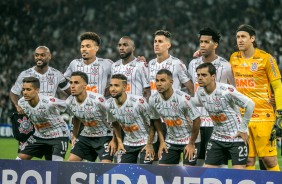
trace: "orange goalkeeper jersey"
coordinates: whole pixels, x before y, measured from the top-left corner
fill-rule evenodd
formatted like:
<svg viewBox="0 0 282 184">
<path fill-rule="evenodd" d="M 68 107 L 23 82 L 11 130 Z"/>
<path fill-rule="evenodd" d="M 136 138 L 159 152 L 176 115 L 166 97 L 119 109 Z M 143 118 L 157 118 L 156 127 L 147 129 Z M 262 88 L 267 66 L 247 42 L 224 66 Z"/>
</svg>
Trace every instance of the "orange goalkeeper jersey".
<svg viewBox="0 0 282 184">
<path fill-rule="evenodd" d="M 252 99 L 255 103 L 255 108 L 252 117 L 251 121 L 274 121 L 275 117 L 274 110 L 271 104 L 268 102 L 271 95 L 271 87 L 270 82 L 282 78 L 275 59 L 269 54 L 264 51 L 256 48 L 253 57 L 247 59 L 242 57 L 241 51 L 235 52 L 231 55 L 230 60 L 236 83 L 237 90 Z"/>
</svg>

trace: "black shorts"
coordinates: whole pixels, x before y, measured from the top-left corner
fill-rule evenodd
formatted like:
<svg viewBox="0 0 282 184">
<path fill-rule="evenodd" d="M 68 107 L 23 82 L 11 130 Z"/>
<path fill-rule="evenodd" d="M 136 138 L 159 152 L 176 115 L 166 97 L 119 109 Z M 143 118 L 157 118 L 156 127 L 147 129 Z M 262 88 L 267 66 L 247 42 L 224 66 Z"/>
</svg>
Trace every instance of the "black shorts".
<svg viewBox="0 0 282 184">
<path fill-rule="evenodd" d="M 141 152 L 142 148 L 146 145 L 140 146 L 130 146 L 124 145 L 124 147 L 126 151 L 126 153 L 118 153 L 117 158 L 117 162 L 120 163 L 137 163 L 138 156 L 140 153 L 140 164 L 151 164 L 154 162 L 149 158 L 147 156 L 145 160 L 145 156 L 146 152 L 145 150 Z"/>
<path fill-rule="evenodd" d="M 44 155 L 38 156 L 36 157 L 41 158 L 44 156 L 46 161 L 47 160 L 52 160 L 52 149 L 45 149 Z M 21 151 L 22 145 L 23 147 L 25 142 L 22 142 L 18 141 L 18 153 L 22 152 Z M 48 148 L 48 146 L 45 147 Z"/>
<path fill-rule="evenodd" d="M 210 140 L 207 147 L 207 151 L 206 155 L 205 164 L 211 165 L 215 165 L 217 166 L 222 164 L 223 160 L 226 156 L 230 157 L 232 161 L 232 165 L 245 165 L 247 164 L 248 152 L 248 146 L 243 142 L 223 142 L 214 140 Z"/>
<path fill-rule="evenodd" d="M 205 159 L 206 149 L 207 145 L 209 141 L 213 131 L 213 127 L 200 127 L 200 132 L 201 138 L 200 149 L 198 159 Z"/>
<path fill-rule="evenodd" d="M 42 156 L 47 154 L 50 155 L 55 155 L 64 158 L 68 148 L 68 137 L 61 137 L 49 139 L 45 139 L 37 137 L 33 135 L 31 135 L 26 142 L 22 145 L 20 153 L 32 156 L 32 157 L 36 157 L 40 158 L 44 157 Z"/>
<path fill-rule="evenodd" d="M 159 164 L 179 164 L 181 154 L 183 153 L 183 165 L 189 165 L 193 166 L 196 165 L 197 158 L 199 153 L 200 145 L 200 143 L 195 143 L 195 147 L 196 153 L 193 158 L 192 160 L 187 160 L 189 159 L 185 158 L 184 149 L 186 145 L 178 145 L 174 144 L 166 143 L 168 151 L 168 153 L 163 152 L 161 157 L 159 161 Z"/>
<path fill-rule="evenodd" d="M 112 138 L 111 136 L 97 137 L 90 137 L 80 136 L 76 139 L 74 147 L 71 149 L 71 153 L 78 156 L 83 159 L 94 162 L 97 158 L 98 155 L 99 157 L 99 159 L 102 160 L 113 160 L 113 156 L 111 156 L 109 151 L 107 151 L 108 145 Z"/>
</svg>

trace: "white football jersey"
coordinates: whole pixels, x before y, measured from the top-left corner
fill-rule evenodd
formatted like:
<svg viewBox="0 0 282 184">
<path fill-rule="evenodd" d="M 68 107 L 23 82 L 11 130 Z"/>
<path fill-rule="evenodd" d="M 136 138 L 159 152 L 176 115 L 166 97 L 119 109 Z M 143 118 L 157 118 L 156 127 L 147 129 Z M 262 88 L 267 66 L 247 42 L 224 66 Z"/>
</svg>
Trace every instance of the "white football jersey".
<svg viewBox="0 0 282 184">
<path fill-rule="evenodd" d="M 31 68 L 20 73 L 13 87 L 11 88 L 11 92 L 17 95 L 21 95 L 22 87 L 22 82 L 24 78 L 29 77 L 35 77 L 39 79 L 40 83 L 40 94 L 48 96 L 55 96 L 58 87 L 64 90 L 70 87 L 68 82 L 62 73 L 56 69 L 52 68 L 53 67 L 48 67 L 48 71 L 43 74 L 38 73 L 34 68 L 33 66 L 32 68 Z"/>
<path fill-rule="evenodd" d="M 216 69 L 216 80 L 217 82 L 228 83 L 234 86 L 235 86 L 235 82 L 232 71 L 230 63 L 222 57 L 218 56 L 215 60 L 211 62 L 215 67 Z M 194 59 L 189 63 L 188 70 L 189 77 L 191 78 L 194 84 L 194 89 L 196 92 L 199 86 L 197 76 L 196 69 L 200 64 L 204 63 L 203 61 L 203 57 L 199 57 L 199 58 Z M 204 127 L 212 127 L 213 125 L 213 123 L 206 110 L 204 109 L 206 108 L 199 107 L 198 108 L 202 115 L 201 116 L 201 126 Z"/>
<path fill-rule="evenodd" d="M 103 95 L 100 94 L 87 91 L 87 97 L 84 101 L 83 103 L 79 104 L 74 96 L 69 96 L 66 101 L 69 113 L 77 118 L 83 123 L 84 127 L 80 134 L 80 135 L 88 137 L 93 137 L 112 136 L 112 129 L 109 124 L 106 120 L 106 112 L 105 103 L 106 101 Z"/>
<path fill-rule="evenodd" d="M 200 117 L 200 114 L 195 105 L 191 103 L 189 95 L 179 90 L 174 90 L 173 94 L 168 100 L 164 100 L 159 93 L 153 94 L 149 99 L 149 103 L 155 113 L 152 114 L 155 115 L 151 118 L 154 119 L 161 117 L 166 125 L 167 129 L 166 142 L 174 144 L 179 144 L 181 145 L 188 144 L 191 137 L 193 122 L 196 118 Z"/>
<path fill-rule="evenodd" d="M 239 107 L 245 108 L 248 103 L 251 99 L 238 92 L 234 86 L 227 84 L 216 82 L 216 89 L 210 94 L 206 93 L 203 87 L 199 87 L 196 93 L 195 97 L 191 98 L 193 102 L 198 105 L 202 105 L 208 112 L 212 120 L 214 125 L 213 132 L 211 138 L 215 140 L 227 142 L 240 142 L 244 140 L 240 137 L 235 138 L 234 136 L 238 133 L 239 126 L 242 121 L 241 115 L 239 109 Z"/>
<path fill-rule="evenodd" d="M 187 68 L 186 67 L 184 63 L 177 58 L 172 56 L 169 57 L 169 58 L 164 61 L 160 63 L 157 62 L 157 58 L 154 59 L 149 62 L 149 77 L 151 89 L 151 94 L 153 94 L 157 92 L 156 84 L 156 80 L 155 80 L 157 72 L 162 69 L 166 69 L 172 72 L 173 76 L 173 89 L 181 89 L 181 84 L 185 83 L 190 80 L 188 76 Z"/>
<path fill-rule="evenodd" d="M 132 94 L 136 95 L 143 96 L 143 89 L 149 87 L 150 87 L 150 85 L 148 77 L 148 69 L 145 65 L 144 62 L 138 61 L 136 57 L 135 59 L 127 64 L 126 65 L 122 64 L 122 60 L 119 60 L 112 65 L 111 74 L 111 75 L 118 74 L 122 74 L 126 76 L 127 78 L 127 87 L 126 92 Z"/>
<path fill-rule="evenodd" d="M 96 57 L 96 60 L 92 63 L 88 65 L 84 63 L 83 59 L 82 58 L 73 60 L 70 64 L 65 73 L 64 74 L 67 79 L 70 79 L 72 73 L 76 71 L 80 71 L 86 73 L 88 76 L 88 83 L 87 90 L 90 91 L 104 95 L 105 93 L 105 88 L 106 88 L 110 78 L 111 74 L 111 67 L 113 63 L 112 61 L 108 59 L 104 59 Z"/>
<path fill-rule="evenodd" d="M 108 121 L 113 122 L 117 121 L 121 126 L 125 134 L 125 137 L 123 143 L 124 145 L 135 146 L 141 146 L 147 144 L 149 130 L 151 111 L 146 99 L 141 96 L 134 95 L 130 94 L 127 94 L 127 99 L 121 107 L 118 107 L 116 103 L 114 98 L 108 99 L 106 104 L 108 115 Z"/>
<path fill-rule="evenodd" d="M 25 101 L 24 97 L 20 98 L 18 102 L 19 106 L 23 109 L 24 113 L 28 116 L 33 124 L 35 129 L 34 136 L 35 136 L 46 139 L 61 137 L 68 137 L 69 135 L 68 128 L 66 123 L 60 115 L 60 112 L 64 112 L 66 109 L 66 104 L 64 100 L 61 100 L 54 97 L 42 95 L 39 95 L 39 103 L 35 106 L 37 107 L 33 107 L 29 105 L 28 101 Z"/>
</svg>

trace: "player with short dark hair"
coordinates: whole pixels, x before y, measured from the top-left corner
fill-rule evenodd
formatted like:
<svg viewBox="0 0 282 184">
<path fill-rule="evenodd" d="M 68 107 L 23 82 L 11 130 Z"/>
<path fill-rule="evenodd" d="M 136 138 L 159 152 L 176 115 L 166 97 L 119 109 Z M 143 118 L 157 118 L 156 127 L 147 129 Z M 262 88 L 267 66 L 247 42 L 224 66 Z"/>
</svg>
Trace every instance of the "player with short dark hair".
<svg viewBox="0 0 282 184">
<path fill-rule="evenodd" d="M 256 105 L 252 118 L 249 124 L 249 131 L 250 135 L 249 144 L 249 156 L 247 165 L 247 169 L 255 170 L 255 157 L 257 156 L 261 158 L 268 171 L 280 171 L 277 159 L 277 153 L 275 131 L 273 128 L 274 124 L 281 129 L 282 127 L 282 92 L 281 75 L 275 59 L 268 53 L 257 48 L 256 41 L 256 31 L 252 26 L 244 24 L 239 26 L 236 32 L 236 40 L 239 51 L 235 52 L 231 55 L 230 60 L 236 83 L 236 87 L 238 91 L 252 99 Z M 272 92 L 271 88 L 273 88 L 276 105 L 276 110 L 269 102 L 270 97 L 271 99 Z"/>
<path fill-rule="evenodd" d="M 200 143 L 195 143 L 199 132 L 200 124 L 200 114 L 196 107 L 191 103 L 189 95 L 179 90 L 173 88 L 173 76 L 172 72 L 166 69 L 162 69 L 157 72 L 156 77 L 156 85 L 158 92 L 152 95 L 149 100 L 149 103 L 154 113 L 153 115 L 154 119 L 161 118 L 165 124 L 167 129 L 167 134 L 164 142 L 164 137 L 162 131 L 158 131 L 159 138 L 160 144 L 158 155 L 160 164 L 179 164 L 180 159 L 180 155 L 184 152 L 183 157 L 183 165 L 195 165 L 197 157 L 197 149 L 199 149 Z"/>
<path fill-rule="evenodd" d="M 18 76 L 17 80 L 11 89 L 10 94 L 10 98 L 19 113 L 23 113 L 21 109 L 20 109 L 18 105 L 18 101 L 21 95 L 22 85 L 22 80 L 27 77 L 32 76 L 40 79 L 40 90 L 39 92 L 44 95 L 51 96 L 55 96 L 58 88 L 65 91 L 68 94 L 70 94 L 69 89 L 69 84 L 61 72 L 49 66 L 50 61 L 52 57 L 49 48 L 45 46 L 39 46 L 35 49 L 34 54 L 35 66 L 24 71 Z"/>
<path fill-rule="evenodd" d="M 26 116 L 24 119 L 24 113 L 18 104 L 18 100 L 20 99 L 22 90 L 23 79 L 30 76 L 38 78 L 40 82 L 40 88 L 39 93 L 44 95 L 51 96 L 55 96 L 57 91 L 64 91 L 67 95 L 70 94 L 69 87 L 69 83 L 61 72 L 49 66 L 50 60 L 51 62 L 52 57 L 51 53 L 48 47 L 44 46 L 38 46 L 34 52 L 34 56 L 35 66 L 24 71 L 20 73 L 15 83 L 11 89 L 10 94 L 10 99 L 16 108 L 17 112 L 12 116 L 13 124 L 14 135 L 19 142 L 19 152 L 21 146 L 28 138 L 32 133 L 34 131 L 30 122 Z M 50 160 L 52 156 L 47 153 L 45 155 L 45 160 Z"/>
<path fill-rule="evenodd" d="M 188 69 L 189 77 L 193 80 L 195 92 L 199 87 L 196 69 L 200 64 L 207 63 L 211 63 L 215 66 L 216 70 L 216 82 L 228 83 L 235 86 L 235 82 L 232 71 L 230 63 L 226 60 L 220 56 L 216 55 L 216 50 L 219 45 L 221 37 L 220 33 L 211 28 L 207 27 L 199 30 L 199 44 L 200 48 L 199 53 L 200 51 L 201 56 L 192 60 L 189 64 Z M 201 146 L 199 156 L 197 162 L 197 166 L 203 166 L 205 157 L 206 149 L 209 140 L 213 130 L 213 123 L 206 110 L 202 107 L 197 107 L 201 113 L 201 126 L 200 130 L 201 140 Z M 224 164 L 227 165 L 227 159 Z"/>
<path fill-rule="evenodd" d="M 158 58 L 152 59 L 149 63 L 149 75 L 151 90 L 151 94 L 153 94 L 157 91 L 155 78 L 158 71 L 164 68 L 165 68 L 171 71 L 173 75 L 173 81 L 174 79 L 173 88 L 176 89 L 181 89 L 181 85 L 183 84 L 186 88 L 190 94 L 194 94 L 193 84 L 189 77 L 187 75 L 187 69 L 184 63 L 177 58 L 172 56 L 169 54 L 169 50 L 171 47 L 172 42 L 171 41 L 171 34 L 169 31 L 163 30 L 159 30 L 154 33 L 154 51 L 157 57 Z"/>
<path fill-rule="evenodd" d="M 101 94 L 104 96 L 108 94 L 105 93 L 108 91 L 107 87 L 111 74 L 111 67 L 113 62 L 112 61 L 108 59 L 98 58 L 96 55 L 99 50 L 101 42 L 100 38 L 96 33 L 92 32 L 86 32 L 80 35 L 80 50 L 82 58 L 78 59 L 74 59 L 70 64 L 64 74 L 66 78 L 70 78 L 72 72 L 77 71 L 81 71 L 87 74 L 89 79 L 87 87 L 86 87 L 88 91 L 90 91 Z"/>
<path fill-rule="evenodd" d="M 80 161 L 84 159 L 94 162 L 98 156 L 101 162 L 110 163 L 113 159 L 113 155 L 116 151 L 116 146 L 115 142 L 113 138 L 113 134 L 112 129 L 106 119 L 106 115 L 105 100 L 104 96 L 100 94 L 88 91 L 86 89 L 88 78 L 87 74 L 80 71 L 76 71 L 71 74 L 70 83 L 71 94 L 66 101 L 69 113 L 73 116 L 73 124 L 72 149 L 68 161 Z M 79 134 L 80 126 L 81 122 L 84 126 L 82 130 Z"/>
<path fill-rule="evenodd" d="M 120 38 L 118 45 L 118 49 L 120 56 L 121 59 L 115 62 L 112 66 L 111 73 L 112 75 L 117 74 L 122 74 L 126 76 L 128 81 L 128 86 L 127 84 L 126 92 L 132 94 L 140 96 L 144 96 L 147 100 L 149 98 L 150 94 L 150 85 L 148 77 L 148 69 L 146 66 L 146 64 L 134 56 L 135 46 L 134 41 L 128 36 L 124 36 Z"/>
<path fill-rule="evenodd" d="M 35 130 L 34 134 L 30 136 L 26 142 L 24 143 L 18 156 L 16 160 L 29 160 L 36 156 L 40 158 L 47 153 L 52 153 L 52 161 L 63 161 L 65 155 L 68 147 L 68 138 L 69 134 L 67 125 L 63 119 L 60 115 L 60 111 L 63 112 L 65 111 L 66 107 L 65 101 L 49 96 L 39 94 L 40 88 L 40 82 L 38 78 L 32 77 L 27 77 L 23 79 L 22 91 L 23 97 L 19 99 L 18 104 L 19 106 L 28 117 L 34 126 Z"/>
<path fill-rule="evenodd" d="M 216 82 L 216 67 L 211 63 L 204 63 L 199 65 L 196 69 L 199 86 L 195 96 L 191 99 L 196 105 L 205 107 L 214 125 L 212 134 L 207 146 L 207 150 L 205 160 L 205 167 L 220 167 L 225 159 L 230 156 L 232 161 L 232 167 L 236 169 L 244 169 L 247 163 L 248 149 L 248 125 L 254 109 L 254 102 L 250 99 L 237 91 L 233 86 L 224 83 Z M 242 118 L 237 106 L 245 109 L 244 117 Z"/>
<path fill-rule="evenodd" d="M 150 122 L 150 115 L 151 113 L 149 105 L 147 103 L 145 98 L 141 96 L 131 94 L 126 92 L 127 84 L 127 78 L 122 74 L 115 74 L 111 77 L 110 86 L 110 91 L 112 98 L 108 99 L 107 103 L 108 121 L 112 122 L 118 144 L 118 159 L 117 159 L 119 163 L 137 163 L 138 156 L 140 153 L 140 164 L 152 164 L 154 157 L 154 153 L 153 144 L 155 143 L 154 138 L 155 131 L 154 126 L 154 121 Z M 122 141 L 121 132 L 121 127 L 125 135 Z M 162 128 L 159 126 L 158 129 Z"/>
</svg>

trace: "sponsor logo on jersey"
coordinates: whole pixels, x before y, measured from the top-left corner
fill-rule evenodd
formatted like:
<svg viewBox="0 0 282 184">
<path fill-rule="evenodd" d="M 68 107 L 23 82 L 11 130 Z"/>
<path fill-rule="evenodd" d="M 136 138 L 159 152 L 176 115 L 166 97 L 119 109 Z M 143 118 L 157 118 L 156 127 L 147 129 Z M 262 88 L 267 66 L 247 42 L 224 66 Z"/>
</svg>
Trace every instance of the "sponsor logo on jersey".
<svg viewBox="0 0 282 184">
<path fill-rule="evenodd" d="M 127 126 L 126 125 L 122 125 L 122 129 L 126 132 L 134 132 L 139 130 L 139 126 L 135 124 Z"/>
<path fill-rule="evenodd" d="M 258 70 L 258 63 L 257 62 L 253 62 L 252 64 L 251 62 L 250 70 L 253 71 L 253 72 Z"/>
<path fill-rule="evenodd" d="M 55 102 L 56 101 L 55 98 L 50 98 L 50 101 Z"/>
<path fill-rule="evenodd" d="M 226 88 L 231 92 L 234 92 L 234 88 L 230 87 Z"/>
<path fill-rule="evenodd" d="M 189 101 L 190 100 L 190 96 L 186 95 L 185 94 L 185 98 Z"/>
<path fill-rule="evenodd" d="M 250 88 L 254 88 L 255 86 L 255 82 L 253 78 L 236 78 L 235 83 L 236 81 L 236 87 L 239 88 L 245 88 L 249 87 Z"/>
<path fill-rule="evenodd" d="M 140 97 L 139 102 L 143 104 L 144 103 L 144 99 L 141 98 Z"/>
<path fill-rule="evenodd" d="M 258 118 L 259 116 L 259 114 L 257 114 L 253 113 L 252 116 L 252 118 Z"/>
</svg>

